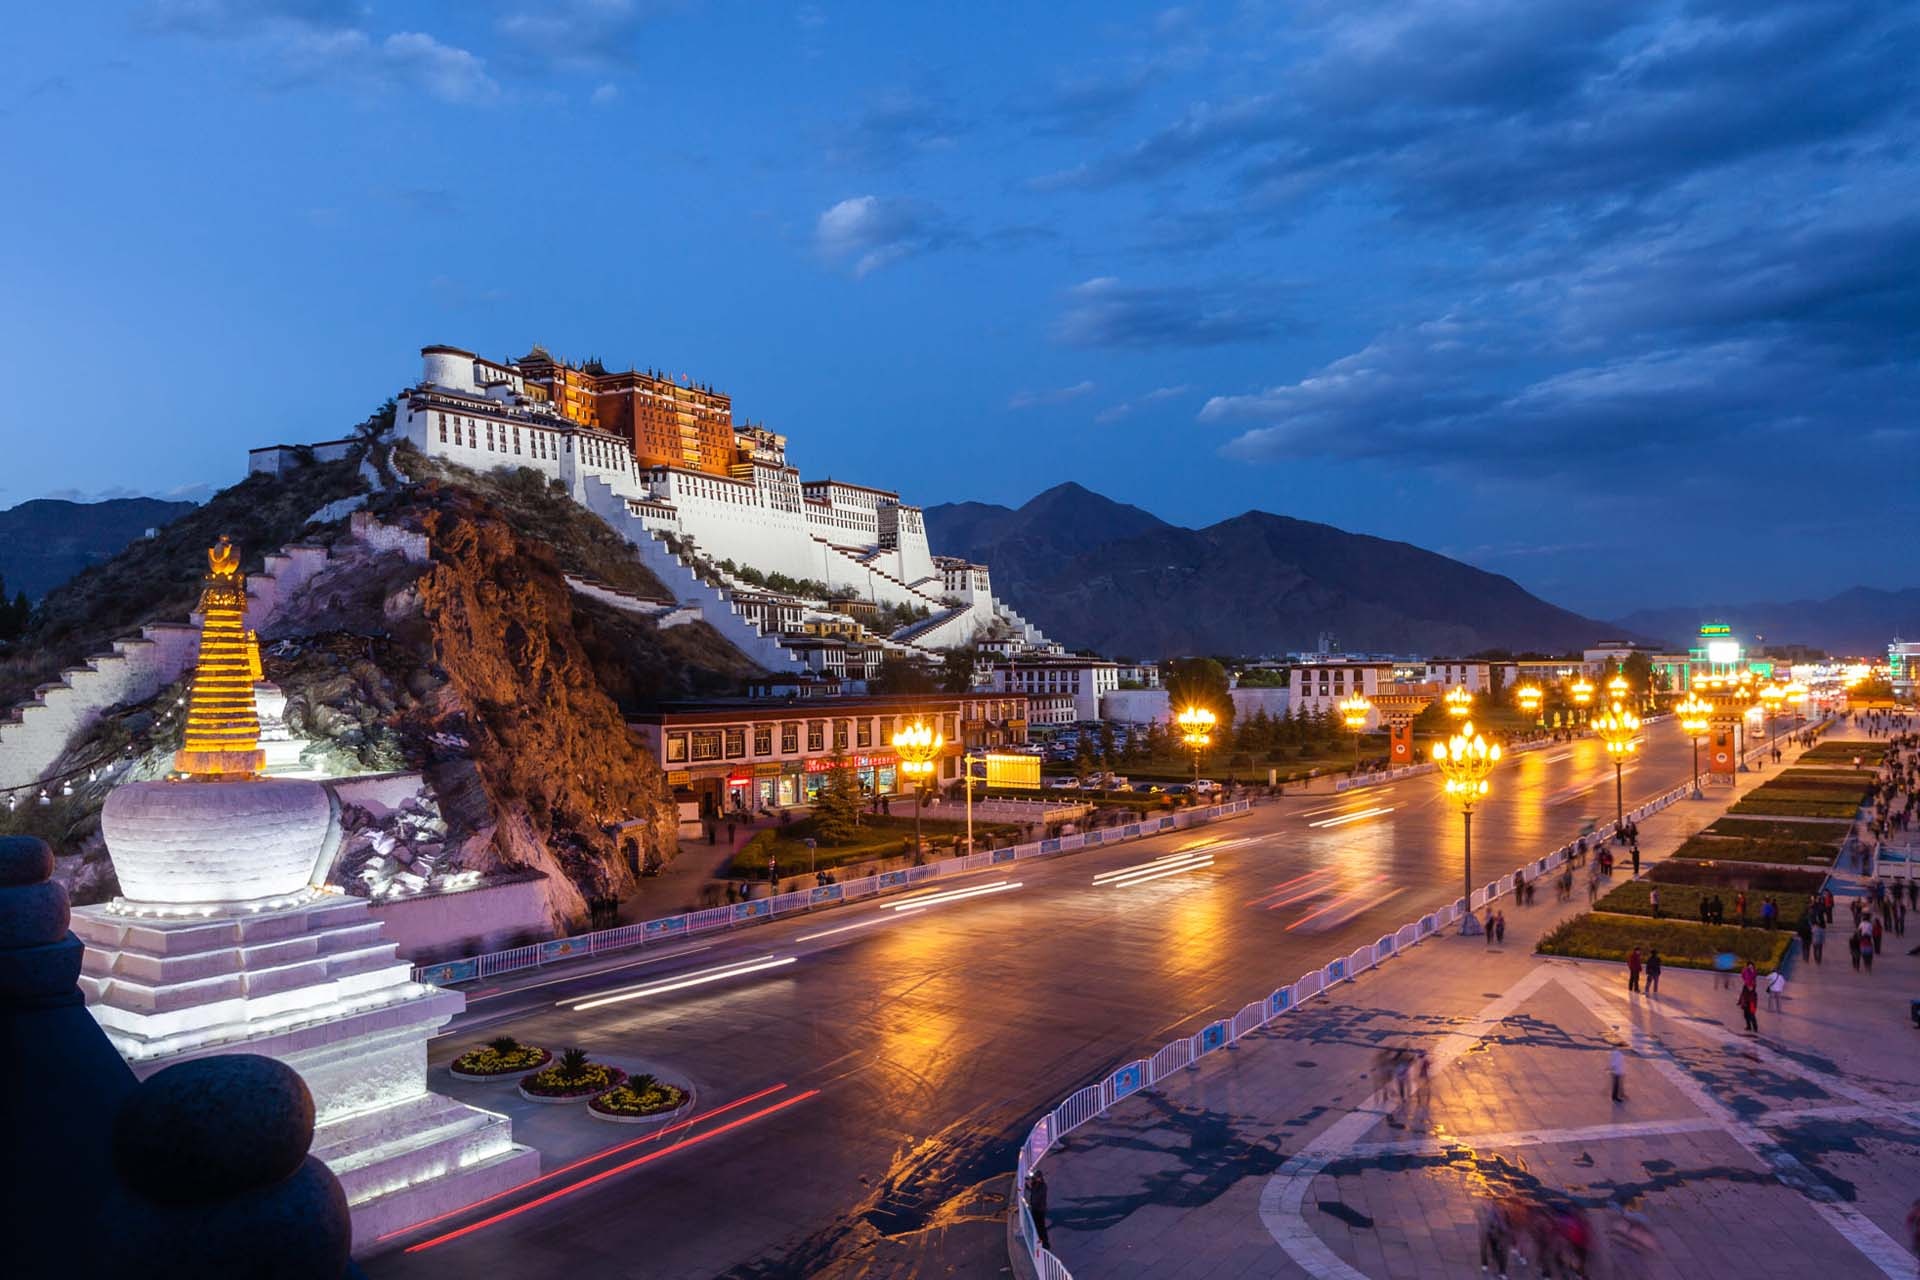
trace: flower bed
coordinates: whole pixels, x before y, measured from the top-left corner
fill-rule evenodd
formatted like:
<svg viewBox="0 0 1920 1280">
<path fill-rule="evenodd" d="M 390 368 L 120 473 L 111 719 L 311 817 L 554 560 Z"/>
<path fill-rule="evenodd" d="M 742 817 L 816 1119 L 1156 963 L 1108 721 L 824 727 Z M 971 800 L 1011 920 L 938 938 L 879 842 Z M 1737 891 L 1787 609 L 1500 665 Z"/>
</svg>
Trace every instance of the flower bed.
<svg viewBox="0 0 1920 1280">
<path fill-rule="evenodd" d="M 1701 901 L 1716 894 L 1721 898 L 1723 910 L 1732 919 L 1736 910 L 1734 901 L 1739 889 L 1725 884 L 1686 885 L 1656 882 L 1660 890 L 1661 912 L 1659 919 L 1698 922 Z M 1649 897 L 1652 884 L 1644 880 L 1630 880 L 1619 885 L 1600 899 L 1595 911 L 1653 918 Z M 1762 898 L 1773 897 L 1779 910 L 1779 928 L 1795 929 L 1806 912 L 1810 899 L 1809 894 L 1748 889 L 1748 920 L 1758 925 Z"/>
<path fill-rule="evenodd" d="M 1638 945 L 1643 957 L 1657 948 L 1666 967 L 1712 969 L 1715 955 L 1729 951 L 1743 961 L 1751 960 L 1762 973 L 1777 968 L 1794 938 L 1790 931 L 1706 925 L 1691 922 L 1598 912 L 1584 913 L 1560 925 L 1539 943 L 1538 952 L 1545 954 L 1624 962 L 1630 949 Z"/>
<path fill-rule="evenodd" d="M 1825 844 L 1837 847 L 1845 835 L 1845 829 L 1832 824 L 1797 822 L 1786 820 L 1771 821 L 1763 819 L 1723 818 L 1708 826 L 1701 834 L 1767 840 L 1783 840 Z"/>
<path fill-rule="evenodd" d="M 552 1054 L 548 1049 L 538 1046 L 521 1044 L 507 1036 L 457 1056 L 449 1068 L 458 1078 L 483 1080 L 519 1076 L 545 1067 L 552 1059 Z"/>
<path fill-rule="evenodd" d="M 522 1095 L 538 1101 L 563 1101 L 592 1096 L 620 1085 L 625 1081 L 625 1073 L 610 1065 L 588 1061 L 582 1050 L 568 1049 L 559 1062 L 522 1080 L 519 1086 Z"/>
<path fill-rule="evenodd" d="M 1844 819 L 1855 817 L 1860 806 L 1858 802 L 1821 802 L 1780 799 L 1754 793 L 1729 808 L 1729 813 L 1788 817 Z"/>
<path fill-rule="evenodd" d="M 690 1092 L 683 1087 L 661 1081 L 651 1075 L 639 1075 L 624 1083 L 594 1096 L 588 1105 L 597 1117 L 624 1122 L 640 1122 L 663 1119 L 686 1108 L 691 1100 Z"/>
<path fill-rule="evenodd" d="M 1674 853 L 1673 858 L 1695 860 L 1719 860 L 1775 864 L 1791 866 L 1830 866 L 1836 855 L 1834 844 L 1804 841 L 1744 839 L 1697 834 L 1684 842 Z"/>
</svg>

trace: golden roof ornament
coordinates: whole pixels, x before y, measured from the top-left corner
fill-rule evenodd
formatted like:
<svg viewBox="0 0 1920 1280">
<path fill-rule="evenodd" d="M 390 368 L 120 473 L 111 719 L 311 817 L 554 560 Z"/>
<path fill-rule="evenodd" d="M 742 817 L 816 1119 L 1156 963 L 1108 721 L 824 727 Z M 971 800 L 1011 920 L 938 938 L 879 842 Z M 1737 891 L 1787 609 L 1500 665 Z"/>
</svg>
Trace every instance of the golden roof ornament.
<svg viewBox="0 0 1920 1280">
<path fill-rule="evenodd" d="M 263 677 L 257 635 L 245 627 L 246 582 L 239 570 L 240 550 L 224 535 L 208 552 L 209 571 L 203 582 L 198 610 L 202 616 L 199 649 L 190 690 L 184 745 L 174 758 L 177 773 L 196 781 L 241 780 L 257 777 L 265 768 L 264 752 L 258 746 L 259 728 L 253 685 Z"/>
</svg>

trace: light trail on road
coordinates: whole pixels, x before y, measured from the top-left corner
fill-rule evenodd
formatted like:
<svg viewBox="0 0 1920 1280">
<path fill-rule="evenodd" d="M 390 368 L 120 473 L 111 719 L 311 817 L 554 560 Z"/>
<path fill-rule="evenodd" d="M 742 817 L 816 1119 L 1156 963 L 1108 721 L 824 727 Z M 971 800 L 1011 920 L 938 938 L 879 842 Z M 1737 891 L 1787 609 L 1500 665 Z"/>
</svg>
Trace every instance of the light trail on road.
<svg viewBox="0 0 1920 1280">
<path fill-rule="evenodd" d="M 1020 889 L 1024 882 L 1001 882 L 948 891 L 930 896 L 887 904 L 887 908 L 896 913 L 903 913 L 977 897 Z"/>
<path fill-rule="evenodd" d="M 1128 887 L 1208 868 L 1214 866 L 1214 860 L 1210 853 L 1189 856 L 1182 859 L 1167 859 L 1137 866 L 1128 873 L 1093 881 L 1095 887 L 1105 888 Z"/>
<path fill-rule="evenodd" d="M 585 998 L 574 998 L 556 1002 L 556 1006 L 582 1012 L 608 1005 L 697 986 L 796 963 L 797 956 L 777 957 L 769 955 L 753 961 L 742 962 L 673 979 L 668 979 L 619 992 Z"/>
<path fill-rule="evenodd" d="M 1398 806 L 1375 806 L 1338 816 L 1308 823 L 1310 828 L 1323 829 L 1345 825 L 1353 822 L 1394 812 Z"/>
</svg>

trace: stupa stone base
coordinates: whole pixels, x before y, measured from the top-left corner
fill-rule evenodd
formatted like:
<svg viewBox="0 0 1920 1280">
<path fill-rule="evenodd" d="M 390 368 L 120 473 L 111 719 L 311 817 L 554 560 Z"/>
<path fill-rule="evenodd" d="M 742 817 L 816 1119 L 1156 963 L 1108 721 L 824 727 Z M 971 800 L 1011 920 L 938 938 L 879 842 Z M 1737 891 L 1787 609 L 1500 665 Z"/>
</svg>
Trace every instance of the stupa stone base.
<svg viewBox="0 0 1920 1280">
<path fill-rule="evenodd" d="M 327 895 L 276 909 L 225 908 L 226 915 L 142 915 L 140 903 L 76 909 L 72 926 L 87 946 L 80 984 L 95 1017 L 138 1076 L 144 1077 L 171 1063 L 217 1053 L 254 1053 L 284 1061 L 302 1076 L 315 1100 L 316 1128 L 312 1150 L 338 1177 L 352 1206 L 355 1251 L 364 1251 L 382 1235 L 477 1200 L 538 1175 L 538 1153 L 514 1143 L 508 1118 L 431 1093 L 426 1084 L 428 1039 L 464 1008 L 464 994 L 415 983 L 364 900 Z"/>
</svg>

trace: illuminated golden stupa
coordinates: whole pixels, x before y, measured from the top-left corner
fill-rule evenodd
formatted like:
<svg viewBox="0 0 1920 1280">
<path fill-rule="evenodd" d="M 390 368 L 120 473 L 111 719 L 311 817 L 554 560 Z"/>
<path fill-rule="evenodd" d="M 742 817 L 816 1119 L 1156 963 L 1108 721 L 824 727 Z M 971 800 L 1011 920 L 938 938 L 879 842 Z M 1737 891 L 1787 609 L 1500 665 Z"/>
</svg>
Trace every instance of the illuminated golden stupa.
<svg viewBox="0 0 1920 1280">
<path fill-rule="evenodd" d="M 176 772 L 192 780 L 231 780 L 257 777 L 265 769 L 265 756 L 258 744 L 260 729 L 255 703 L 254 685 L 262 676 L 257 637 L 245 627 L 246 594 L 244 577 L 239 570 L 239 549 L 225 535 L 208 552 L 209 568 L 198 605 L 202 617 L 200 646 L 190 690 L 184 745 L 175 758 Z"/>
</svg>

